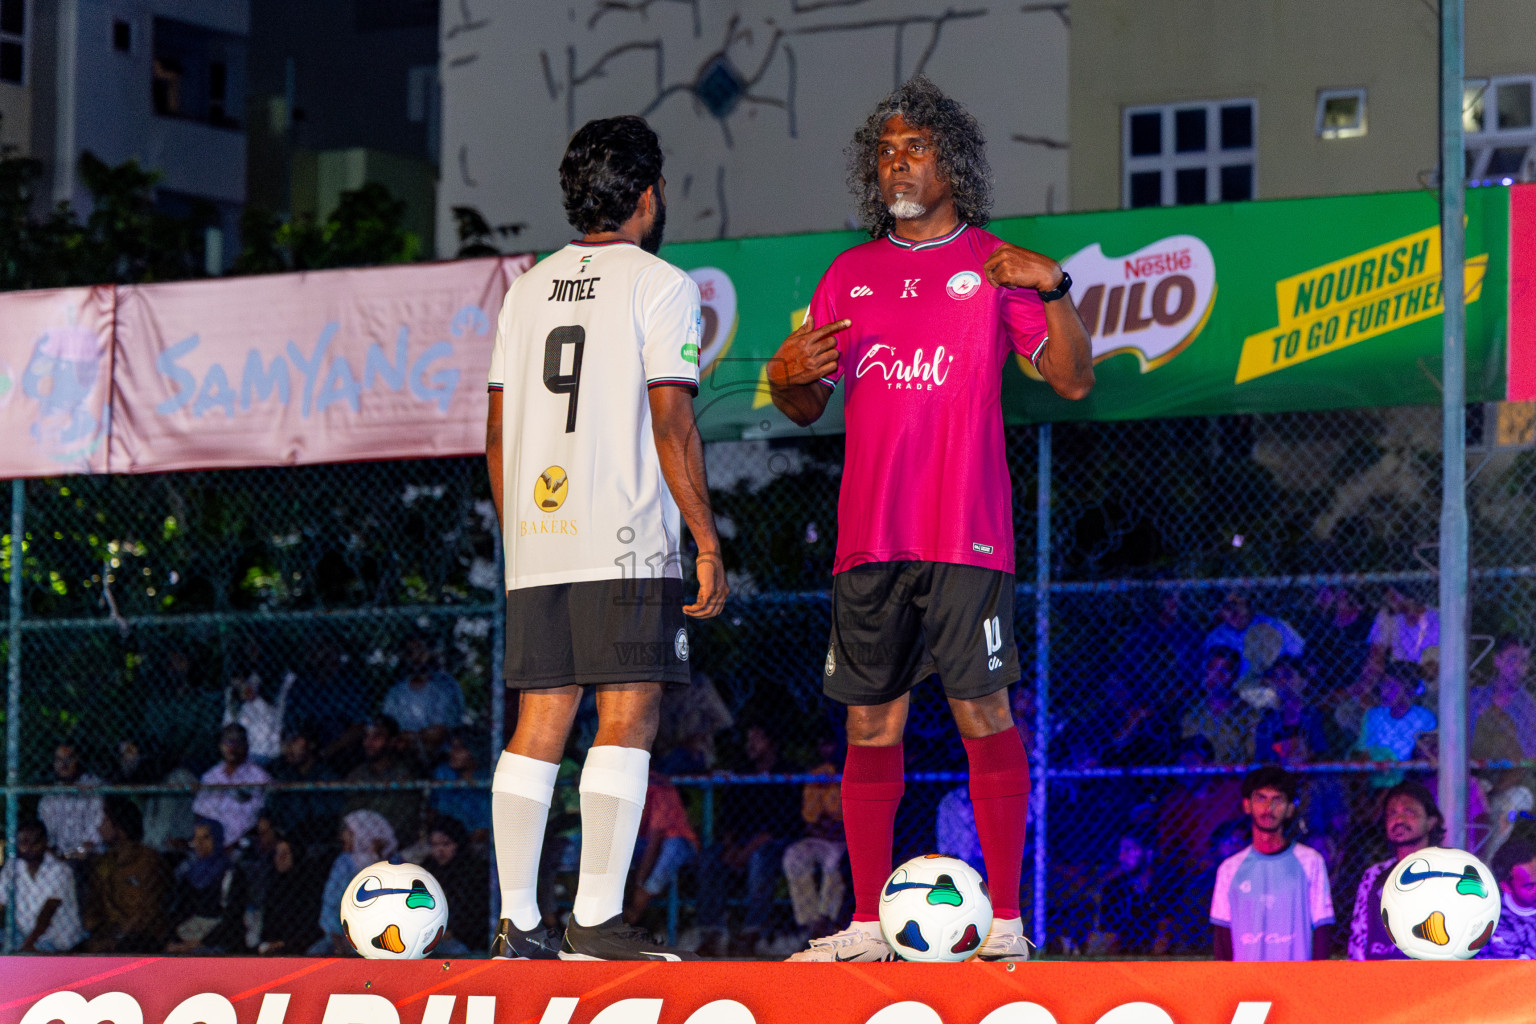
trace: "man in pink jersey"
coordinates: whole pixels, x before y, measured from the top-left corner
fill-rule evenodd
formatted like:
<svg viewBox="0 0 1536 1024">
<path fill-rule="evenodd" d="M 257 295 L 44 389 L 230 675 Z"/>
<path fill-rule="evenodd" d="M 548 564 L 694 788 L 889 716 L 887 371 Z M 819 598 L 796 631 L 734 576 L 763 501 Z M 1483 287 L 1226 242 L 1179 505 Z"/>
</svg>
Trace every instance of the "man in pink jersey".
<svg viewBox="0 0 1536 1024">
<path fill-rule="evenodd" d="M 790 960 L 876 961 L 896 958 L 877 927 L 881 889 L 892 868 L 892 831 L 904 784 L 902 741 L 912 686 L 937 672 L 942 682 L 968 755 L 972 803 L 994 903 L 994 926 L 976 954 L 984 960 L 1027 960 L 1018 899 L 1029 787 L 1028 757 L 1011 718 L 1007 688 L 1021 677 L 1013 636 L 1014 552 L 1010 481 L 1004 445 L 1001 387 L 1004 364 L 1014 354 L 1028 358 L 1057 393 L 1074 400 L 1086 396 L 1094 380 L 1088 335 L 1067 293 L 1071 281 L 1055 261 L 986 233 L 991 183 L 981 130 L 972 116 L 920 75 L 883 101 L 853 139 L 850 181 L 873 239 L 841 254 L 818 283 L 805 323 L 783 343 L 767 372 L 775 405 L 799 425 L 816 421 L 838 384 L 845 387 L 846 454 L 839 509 L 831 642 L 825 666 L 825 693 L 848 706 L 848 752 L 841 791 L 856 904 L 851 927 L 813 942 Z"/>
</svg>

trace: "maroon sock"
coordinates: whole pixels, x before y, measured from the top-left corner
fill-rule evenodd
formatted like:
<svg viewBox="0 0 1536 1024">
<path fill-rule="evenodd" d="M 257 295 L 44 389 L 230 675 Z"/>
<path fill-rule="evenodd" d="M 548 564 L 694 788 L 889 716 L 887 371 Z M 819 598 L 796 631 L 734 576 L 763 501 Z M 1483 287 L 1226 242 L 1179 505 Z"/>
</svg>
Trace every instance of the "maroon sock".
<svg viewBox="0 0 1536 1024">
<path fill-rule="evenodd" d="M 1028 758 L 1017 730 L 1010 728 L 986 737 L 963 740 L 967 754 L 970 774 L 969 789 L 974 809 L 978 837 L 983 853 L 995 918 L 1012 919 L 1020 917 L 1019 896 L 1030 784 Z"/>
<path fill-rule="evenodd" d="M 892 871 L 893 829 L 897 808 L 904 791 L 904 768 L 903 747 L 899 744 L 889 747 L 877 747 L 850 745 L 847 752 L 841 789 L 845 831 L 855 899 L 854 921 L 877 921 L 881 889 Z"/>
</svg>

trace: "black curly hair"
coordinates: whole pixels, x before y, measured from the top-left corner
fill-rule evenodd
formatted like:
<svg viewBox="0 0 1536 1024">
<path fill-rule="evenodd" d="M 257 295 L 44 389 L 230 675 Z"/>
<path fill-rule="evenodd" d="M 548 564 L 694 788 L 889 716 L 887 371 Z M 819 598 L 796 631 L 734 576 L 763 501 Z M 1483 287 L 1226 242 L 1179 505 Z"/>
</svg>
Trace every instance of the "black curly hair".
<svg viewBox="0 0 1536 1024">
<path fill-rule="evenodd" d="M 992 173 L 985 154 L 985 137 L 977 120 L 924 75 L 918 74 L 884 99 L 856 133 L 847 153 L 849 164 L 848 184 L 858 205 L 860 218 L 873 238 L 892 231 L 896 221 L 880 196 L 878 176 L 878 142 L 886 121 L 899 114 L 912 127 L 931 131 L 936 145 L 939 170 L 952 189 L 957 216 L 962 222 L 979 227 L 988 223 L 991 205 Z"/>
<path fill-rule="evenodd" d="M 660 181 L 663 159 L 656 134 L 642 117 L 628 115 L 589 121 L 572 137 L 560 165 L 559 173 L 568 223 L 585 234 L 616 230 L 633 215 L 643 192 Z"/>
</svg>

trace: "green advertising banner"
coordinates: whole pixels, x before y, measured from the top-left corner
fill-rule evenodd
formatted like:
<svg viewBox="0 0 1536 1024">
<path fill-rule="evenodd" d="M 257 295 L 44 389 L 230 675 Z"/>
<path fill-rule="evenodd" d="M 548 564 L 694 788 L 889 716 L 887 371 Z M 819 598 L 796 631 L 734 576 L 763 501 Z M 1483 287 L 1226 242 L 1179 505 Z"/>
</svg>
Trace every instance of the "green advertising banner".
<svg viewBox="0 0 1536 1024">
<path fill-rule="evenodd" d="M 1074 278 L 1073 296 L 1093 338 L 1097 385 L 1084 402 L 1062 400 L 1020 359 L 1005 372 L 1003 394 L 1007 422 L 1133 419 L 1439 403 L 1442 301 L 1437 201 L 1428 191 L 1006 219 L 989 226 L 1000 237 L 1058 258 Z M 856 232 L 674 244 L 661 253 L 699 282 L 705 315 L 698 417 L 707 440 L 737 439 L 799 432 L 768 400 L 764 364 L 804 313 L 819 277 L 839 252 L 865 239 Z M 1467 193 L 1467 400 L 1484 401 L 1504 398 L 1509 199 L 1505 189 L 1478 189 Z M 842 430 L 840 399 L 834 398 L 816 431 Z"/>
</svg>

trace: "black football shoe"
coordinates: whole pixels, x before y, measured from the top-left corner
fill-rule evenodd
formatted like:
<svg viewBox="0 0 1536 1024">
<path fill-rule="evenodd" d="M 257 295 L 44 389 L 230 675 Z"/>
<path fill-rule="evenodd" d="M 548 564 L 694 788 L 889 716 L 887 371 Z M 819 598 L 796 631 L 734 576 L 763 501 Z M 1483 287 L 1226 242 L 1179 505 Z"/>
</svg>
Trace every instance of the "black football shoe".
<svg viewBox="0 0 1536 1024">
<path fill-rule="evenodd" d="M 617 915 L 596 926 L 582 926 L 572 917 L 567 926 L 563 943 L 558 958 L 568 961 L 696 961 L 701 959 L 697 954 L 656 943 L 645 929 L 627 924 Z"/>
<path fill-rule="evenodd" d="M 560 958 L 561 935 L 557 929 L 540 925 L 532 931 L 525 932 L 515 927 L 510 919 L 502 918 L 491 947 L 491 960 L 554 960 Z"/>
</svg>

